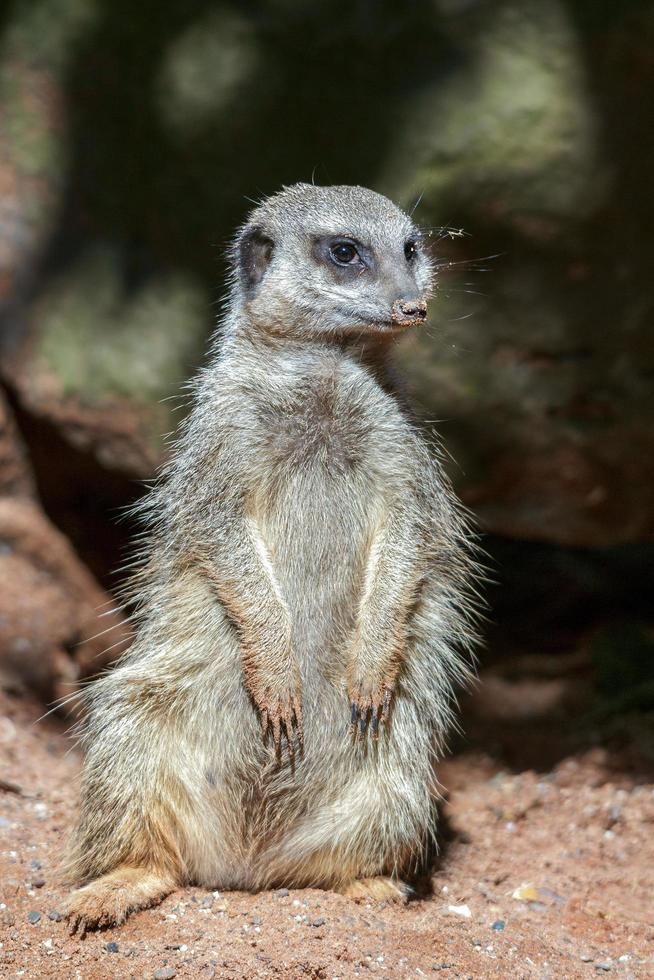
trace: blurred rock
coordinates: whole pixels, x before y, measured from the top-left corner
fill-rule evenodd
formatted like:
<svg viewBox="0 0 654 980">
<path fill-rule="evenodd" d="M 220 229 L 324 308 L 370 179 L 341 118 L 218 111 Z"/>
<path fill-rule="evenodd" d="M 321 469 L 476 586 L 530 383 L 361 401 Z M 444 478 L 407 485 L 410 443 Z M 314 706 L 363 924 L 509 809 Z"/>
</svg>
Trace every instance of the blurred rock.
<svg viewBox="0 0 654 980">
<path fill-rule="evenodd" d="M 577 690 L 574 683 L 565 678 L 546 680 L 520 679 L 511 681 L 488 672 L 481 675 L 479 687 L 469 699 L 469 708 L 486 721 L 513 722 L 520 724 L 526 721 L 551 716 L 567 707 L 574 699 Z"/>
<path fill-rule="evenodd" d="M 93 454 L 104 466 L 138 476 L 150 476 L 162 456 L 164 434 L 175 426 L 174 408 L 182 402 L 180 387 L 192 370 L 193 360 L 205 333 L 202 301 L 194 287 L 180 275 L 155 278 L 134 293 L 127 292 L 122 284 L 117 256 L 109 249 L 90 252 L 64 276 L 56 279 L 34 305 L 22 339 L 4 359 L 5 375 L 26 410 L 55 424 L 70 443 Z"/>
<path fill-rule="evenodd" d="M 610 187 L 608 167 L 602 155 L 599 140 L 599 121 L 590 93 L 577 32 L 565 3 L 560 0 L 486 0 L 465 5 L 439 4 L 442 14 L 440 25 L 456 53 L 447 76 L 434 81 L 413 98 L 385 165 L 389 181 L 395 179 L 397 196 L 423 195 L 423 202 L 441 208 L 467 201 L 483 216 L 511 215 L 531 236 L 547 238 L 565 220 L 578 220 L 593 213 Z M 442 211 L 436 220 L 457 222 L 457 215 Z"/>
<path fill-rule="evenodd" d="M 161 68 L 157 82 L 158 109 L 176 137 L 187 138 L 211 121 L 217 114 L 232 108 L 234 100 L 238 98 L 257 67 L 258 41 L 246 16 L 224 6 L 209 11 L 192 23 L 163 51 Z"/>
<path fill-rule="evenodd" d="M 35 691 L 47 701 L 68 696 L 76 690 L 79 679 L 96 673 L 124 649 L 128 636 L 124 622 L 113 602 L 79 561 L 67 540 L 47 519 L 36 500 L 26 458 L 6 404 L 0 396 L 0 682 L 10 686 L 23 686 Z"/>
<path fill-rule="evenodd" d="M 433 232 L 434 249 L 442 261 L 431 324 L 404 347 L 400 356 L 429 418 L 439 420 L 439 432 L 456 462 L 450 466 L 455 483 L 486 529 L 502 535 L 590 547 L 654 539 L 654 355 L 651 236 L 644 242 L 641 223 L 652 216 L 648 175 L 654 162 L 652 142 L 642 143 L 642 121 L 654 108 L 654 65 L 649 54 L 654 33 L 651 8 L 638 4 L 609 16 L 556 1 L 503 2 L 441 3 L 442 25 L 459 55 L 446 77 L 425 88 L 406 113 L 395 147 L 383 169 L 385 187 L 408 202 L 422 196 L 416 215 L 427 227 L 449 222 L 472 233 L 469 239 Z"/>
<path fill-rule="evenodd" d="M 26 410 L 54 424 L 71 443 L 94 454 L 103 465 L 142 477 L 151 475 L 162 454 L 163 434 L 176 426 L 172 406 L 161 401 L 177 391 L 195 367 L 206 333 L 208 298 L 182 273 L 160 274 L 136 288 L 125 281 L 122 259 L 115 249 L 97 245 L 77 260 L 57 238 L 71 160 L 70 106 L 65 97 L 66 79 L 79 37 L 93 28 L 102 10 L 98 0 L 37 3 L 16 5 L 0 46 L 0 188 L 3 192 L 0 216 L 0 370 Z"/>
<path fill-rule="evenodd" d="M 26 451 L 18 435 L 10 409 L 2 395 L 0 395 L 0 496 L 34 496 L 34 485 L 28 462 Z"/>
</svg>

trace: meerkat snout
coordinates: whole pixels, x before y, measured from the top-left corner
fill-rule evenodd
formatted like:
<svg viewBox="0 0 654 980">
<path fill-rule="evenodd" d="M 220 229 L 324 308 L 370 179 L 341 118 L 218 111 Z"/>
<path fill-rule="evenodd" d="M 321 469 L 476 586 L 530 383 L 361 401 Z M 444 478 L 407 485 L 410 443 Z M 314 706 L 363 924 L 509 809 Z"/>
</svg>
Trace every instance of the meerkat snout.
<svg viewBox="0 0 654 980">
<path fill-rule="evenodd" d="M 422 299 L 416 299 L 414 300 L 398 300 L 393 303 L 392 310 L 392 321 L 397 324 L 403 326 L 409 326 L 420 323 L 425 321 L 427 317 L 427 303 Z"/>
</svg>

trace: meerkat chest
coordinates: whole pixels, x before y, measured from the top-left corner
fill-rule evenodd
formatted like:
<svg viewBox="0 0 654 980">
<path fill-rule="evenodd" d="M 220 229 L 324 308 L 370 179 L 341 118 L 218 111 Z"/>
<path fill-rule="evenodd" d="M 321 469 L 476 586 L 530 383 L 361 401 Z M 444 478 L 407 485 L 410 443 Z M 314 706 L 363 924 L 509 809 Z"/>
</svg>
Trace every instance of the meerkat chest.
<svg viewBox="0 0 654 980">
<path fill-rule="evenodd" d="M 345 424 L 344 420 L 315 413 L 310 410 L 305 413 L 296 413 L 278 418 L 270 427 L 267 436 L 271 465 L 277 475 L 288 478 L 307 467 L 318 469 L 326 475 L 345 475 L 361 462 L 364 446 L 362 435 L 353 426 Z"/>
<path fill-rule="evenodd" d="M 264 422 L 265 439 L 268 459 L 276 477 L 283 481 L 312 473 L 327 480 L 331 477 L 337 483 L 369 469 L 376 469 L 382 457 L 398 449 L 402 441 L 402 421 L 399 415 L 386 405 L 381 413 L 377 399 L 365 397 L 365 392 L 344 384 L 340 385 L 331 377 L 303 386 L 288 399 L 267 406 Z"/>
<path fill-rule="evenodd" d="M 389 482 L 402 471 L 401 454 L 406 448 L 399 419 L 363 391 L 350 387 L 321 384 L 304 387 L 302 391 L 275 404 L 270 402 L 260 417 L 258 468 L 253 506 L 256 522 L 279 583 L 307 649 L 319 649 L 336 623 L 347 624 L 356 604 L 356 596 L 365 565 L 371 534 L 387 504 Z"/>
</svg>

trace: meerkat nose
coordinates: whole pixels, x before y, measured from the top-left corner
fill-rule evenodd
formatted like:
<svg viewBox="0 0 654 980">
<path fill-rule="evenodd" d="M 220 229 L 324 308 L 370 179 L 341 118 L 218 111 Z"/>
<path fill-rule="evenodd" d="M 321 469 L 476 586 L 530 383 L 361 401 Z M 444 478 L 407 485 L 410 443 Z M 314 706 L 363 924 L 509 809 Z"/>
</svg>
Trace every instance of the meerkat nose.
<svg viewBox="0 0 654 980">
<path fill-rule="evenodd" d="M 409 325 L 423 322 L 427 316 L 427 306 L 425 301 L 421 299 L 412 299 L 410 300 L 398 300 L 393 303 L 392 310 L 392 318 L 393 322 L 403 325 Z"/>
</svg>

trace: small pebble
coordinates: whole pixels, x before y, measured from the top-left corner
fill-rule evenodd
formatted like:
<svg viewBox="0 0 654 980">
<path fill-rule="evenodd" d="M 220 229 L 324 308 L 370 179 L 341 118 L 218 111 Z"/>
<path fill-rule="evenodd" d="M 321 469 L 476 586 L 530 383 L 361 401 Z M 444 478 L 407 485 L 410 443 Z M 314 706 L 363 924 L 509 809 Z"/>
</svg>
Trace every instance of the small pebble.
<svg viewBox="0 0 654 980">
<path fill-rule="evenodd" d="M 53 921 L 58 922 L 62 921 L 64 917 L 59 911 L 53 910 L 48 913 L 48 918 Z"/>
<path fill-rule="evenodd" d="M 32 887 L 39 889 L 43 887 L 46 883 L 44 878 L 39 877 L 35 879 L 31 882 Z"/>
<path fill-rule="evenodd" d="M 497 920 L 492 924 L 491 929 L 495 931 L 503 931 L 505 928 L 505 920 Z"/>
<path fill-rule="evenodd" d="M 167 967 L 156 970 L 153 975 L 153 980 L 173 980 L 174 977 L 176 977 L 176 970 L 171 967 Z"/>
<path fill-rule="evenodd" d="M 30 861 L 30 867 L 34 870 L 41 870 L 43 866 L 42 861 L 38 859 L 34 859 Z"/>
<path fill-rule="evenodd" d="M 107 942 L 105 946 L 106 951 L 110 953 L 117 953 L 119 950 L 119 946 L 117 942 Z"/>
<path fill-rule="evenodd" d="M 288 888 L 282 888 L 275 891 L 275 897 L 280 898 L 284 897 L 288 897 L 290 893 Z"/>
<path fill-rule="evenodd" d="M 327 920 L 323 917 L 318 917 L 311 922 L 312 927 L 319 927 L 324 925 L 326 921 Z"/>
<path fill-rule="evenodd" d="M 34 911 L 29 912 L 27 917 L 29 922 L 32 924 L 35 924 L 39 922 L 41 918 L 41 913 Z"/>
<path fill-rule="evenodd" d="M 200 908 L 212 908 L 214 904 L 215 900 L 212 894 L 203 898 L 200 904 Z"/>
<path fill-rule="evenodd" d="M 610 963 L 604 962 L 597 963 L 595 968 L 598 970 L 605 971 L 607 972 L 611 970 L 612 966 Z"/>
<path fill-rule="evenodd" d="M 590 954 L 584 953 L 586 954 L 581 954 L 580 958 L 582 962 L 592 962 L 593 958 Z"/>
<path fill-rule="evenodd" d="M 537 889 L 530 883 L 523 883 L 513 891 L 511 897 L 514 899 L 520 901 L 537 902 L 539 897 Z"/>
<path fill-rule="evenodd" d="M 262 924 L 262 920 L 261 916 L 257 915 L 253 915 L 251 918 L 251 924 L 256 926 L 260 926 Z"/>
<path fill-rule="evenodd" d="M 622 807 L 618 805 L 612 805 L 607 814 L 605 823 L 606 829 L 610 829 L 620 820 L 622 812 Z"/>
</svg>

